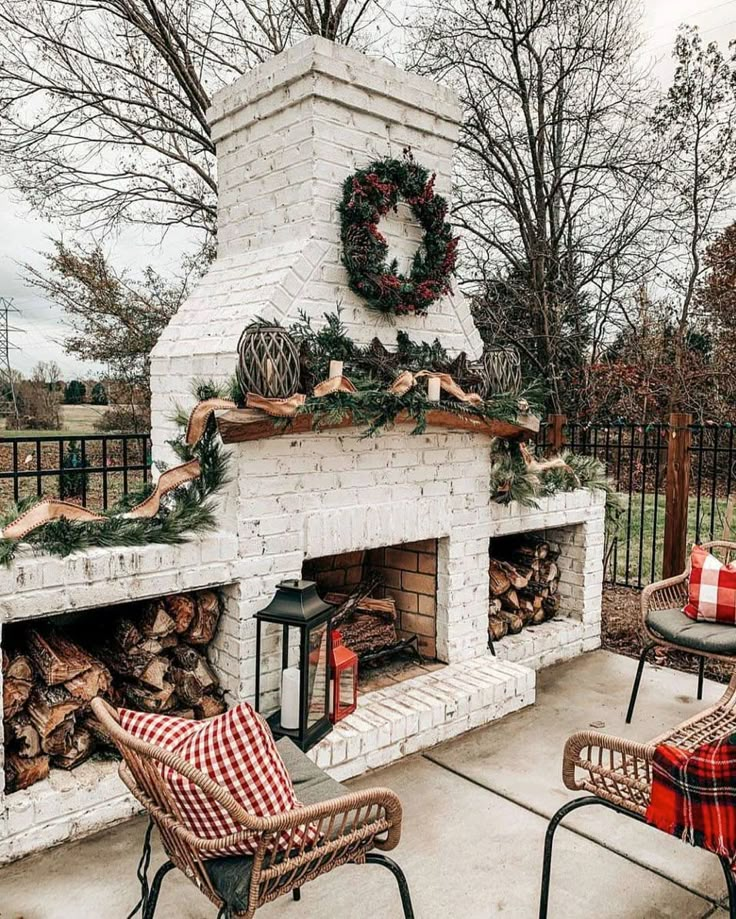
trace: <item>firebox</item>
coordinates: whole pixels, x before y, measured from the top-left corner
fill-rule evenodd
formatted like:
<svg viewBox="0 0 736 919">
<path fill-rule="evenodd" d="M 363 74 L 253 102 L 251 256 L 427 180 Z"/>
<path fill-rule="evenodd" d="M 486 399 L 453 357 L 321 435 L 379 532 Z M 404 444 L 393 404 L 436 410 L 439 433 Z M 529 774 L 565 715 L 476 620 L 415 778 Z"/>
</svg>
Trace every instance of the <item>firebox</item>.
<svg viewBox="0 0 736 919">
<path fill-rule="evenodd" d="M 386 677 L 396 680 L 414 675 L 427 665 L 437 661 L 437 539 L 427 539 L 390 546 L 338 554 L 307 560 L 303 566 L 303 576 L 316 582 L 322 598 L 336 607 L 332 625 L 341 632 L 344 644 L 359 656 L 361 688 L 374 687 Z"/>
</svg>

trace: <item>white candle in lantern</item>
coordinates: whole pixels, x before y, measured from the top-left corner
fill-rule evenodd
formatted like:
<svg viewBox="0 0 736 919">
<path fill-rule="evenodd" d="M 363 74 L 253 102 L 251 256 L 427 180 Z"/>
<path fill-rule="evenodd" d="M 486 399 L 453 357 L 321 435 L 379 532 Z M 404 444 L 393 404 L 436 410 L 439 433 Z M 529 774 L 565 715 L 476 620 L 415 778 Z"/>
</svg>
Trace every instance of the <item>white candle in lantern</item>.
<svg viewBox="0 0 736 919">
<path fill-rule="evenodd" d="M 430 377 L 428 380 L 428 400 L 434 402 L 440 401 L 440 379 L 437 377 Z"/>
<path fill-rule="evenodd" d="M 282 673 L 281 694 L 281 727 L 288 729 L 299 729 L 300 670 L 296 667 L 286 668 Z"/>
<path fill-rule="evenodd" d="M 329 378 L 339 377 L 343 377 L 343 370 L 344 366 L 343 361 L 335 360 L 331 360 L 329 364 Z"/>
<path fill-rule="evenodd" d="M 266 358 L 265 368 L 266 382 L 269 389 L 270 389 L 274 375 L 274 366 L 272 361 L 270 358 Z"/>
</svg>

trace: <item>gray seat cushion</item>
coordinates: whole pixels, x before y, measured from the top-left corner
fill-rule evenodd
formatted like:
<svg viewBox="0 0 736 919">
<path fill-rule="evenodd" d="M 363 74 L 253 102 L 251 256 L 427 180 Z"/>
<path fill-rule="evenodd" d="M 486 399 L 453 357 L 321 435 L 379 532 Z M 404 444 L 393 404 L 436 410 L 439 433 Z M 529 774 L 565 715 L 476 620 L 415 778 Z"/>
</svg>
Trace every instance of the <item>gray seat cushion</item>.
<svg viewBox="0 0 736 919">
<path fill-rule="evenodd" d="M 294 785 L 297 798 L 303 805 L 313 804 L 343 796 L 348 793 L 348 789 L 331 778 L 314 764 L 289 738 L 281 738 L 277 743 L 277 747 Z M 248 902 L 253 862 L 252 856 L 236 856 L 209 860 L 204 864 L 213 887 L 223 900 L 231 913 L 246 912 Z"/>
<path fill-rule="evenodd" d="M 647 623 L 652 631 L 667 641 L 687 649 L 715 654 L 736 656 L 736 626 L 724 624 L 694 621 L 679 609 L 668 609 L 666 610 L 650 610 L 647 615 Z"/>
</svg>

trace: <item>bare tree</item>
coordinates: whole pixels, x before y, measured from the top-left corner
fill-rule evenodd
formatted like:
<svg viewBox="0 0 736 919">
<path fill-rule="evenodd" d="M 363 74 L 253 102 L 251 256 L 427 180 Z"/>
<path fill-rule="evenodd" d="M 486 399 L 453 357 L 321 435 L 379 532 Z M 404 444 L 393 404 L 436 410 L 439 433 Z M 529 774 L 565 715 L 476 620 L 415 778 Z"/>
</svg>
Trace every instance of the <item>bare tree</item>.
<svg viewBox="0 0 736 919">
<path fill-rule="evenodd" d="M 628 304 L 650 269 L 653 248 L 645 244 L 645 235 L 654 227 L 655 201 L 653 182 L 658 158 L 647 129 L 648 81 L 632 62 L 636 46 L 635 5 L 629 0 L 498 0 L 493 5 L 481 0 L 441 1 L 434 22 L 422 26 L 416 54 L 416 68 L 451 80 L 460 92 L 467 113 L 460 140 L 461 154 L 454 213 L 470 236 L 470 290 L 476 294 L 479 320 L 489 338 L 514 339 L 532 371 L 549 383 L 552 406 L 559 411 L 567 403 L 572 371 L 583 367 L 591 352 L 600 349 L 612 321 L 624 322 Z"/>
<path fill-rule="evenodd" d="M 172 282 L 163 278 L 150 266 L 138 277 L 114 270 L 99 247 L 89 249 L 57 242 L 54 251 L 46 255 L 46 264 L 41 268 L 26 265 L 26 276 L 48 299 L 64 311 L 73 329 L 65 344 L 67 352 L 82 360 L 104 365 L 109 379 L 114 380 L 125 397 L 136 425 L 141 421 L 136 414 L 138 404 L 142 404 L 146 417 L 149 398 L 149 354 L 158 337 L 187 295 L 190 278 L 186 275 Z"/>
<path fill-rule="evenodd" d="M 678 66 L 665 100 L 657 107 L 653 124 L 668 154 L 664 165 L 662 181 L 663 196 L 668 203 L 664 222 L 669 231 L 668 256 L 662 265 L 662 282 L 674 294 L 675 380 L 671 394 L 671 408 L 687 405 L 687 374 L 684 366 L 688 353 L 687 341 L 692 323 L 692 312 L 701 279 L 710 262 L 704 256 L 709 245 L 732 218 L 736 199 L 736 67 L 723 56 L 715 42 L 704 45 L 697 28 L 682 27 L 678 33 L 673 54 Z"/>
<path fill-rule="evenodd" d="M 206 114 L 213 92 L 307 32 L 343 41 L 353 41 L 378 7 L 375 0 L 285 0 L 0 0 L 0 163 L 34 207 L 46 215 L 101 228 L 130 220 L 163 226 L 182 224 L 210 235 L 214 230 L 217 190 L 214 150 Z"/>
</svg>

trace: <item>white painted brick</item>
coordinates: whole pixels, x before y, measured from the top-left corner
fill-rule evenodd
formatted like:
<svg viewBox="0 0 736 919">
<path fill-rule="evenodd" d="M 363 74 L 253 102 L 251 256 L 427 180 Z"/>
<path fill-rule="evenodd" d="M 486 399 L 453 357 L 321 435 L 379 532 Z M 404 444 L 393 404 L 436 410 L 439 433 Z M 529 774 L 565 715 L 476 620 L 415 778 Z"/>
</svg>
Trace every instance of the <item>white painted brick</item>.
<svg viewBox="0 0 736 919">
<path fill-rule="evenodd" d="M 5 622 L 97 607 L 216 584 L 227 587 L 227 608 L 209 656 L 231 701 L 253 698 L 255 669 L 254 614 L 269 601 L 281 579 L 300 577 L 303 559 L 438 538 L 436 648 L 448 667 L 362 697 L 359 708 L 315 748 L 311 755 L 339 780 L 378 767 L 533 702 L 536 668 L 599 643 L 604 511 L 601 497 L 583 491 L 541 499 L 537 509 L 495 505 L 488 492 L 490 458 L 487 439 L 439 429 L 413 436 L 399 427 L 370 440 L 356 430 L 283 436 L 229 447 L 233 479 L 220 501 L 220 531 L 186 545 L 97 550 L 64 560 L 35 558 L 22 552 L 13 568 L 0 572 L 0 620 Z M 218 257 L 161 337 L 152 356 L 154 456 L 173 460 L 165 442 L 174 432 L 168 416 L 174 401 L 191 406 L 190 379 L 203 373 L 227 381 L 236 363 L 238 335 L 256 313 L 290 324 L 300 306 L 321 326 L 326 303 L 342 302 L 347 333 L 364 344 L 376 335 L 389 347 L 395 344 L 396 327 L 368 321 L 364 305 L 348 290 L 334 209 L 341 181 L 369 155 L 381 156 L 410 144 L 417 158 L 436 164 L 438 189 L 450 190 L 453 151 L 460 111 L 451 91 L 358 55 L 353 50 L 312 39 L 248 74 L 214 101 L 221 184 Z M 68 775 L 58 774 L 25 793 L 0 798 L 0 861 L 88 832 L 133 812 L 114 769 L 88 763 Z M 488 539 L 494 535 L 544 530 L 560 544 L 565 621 L 549 623 L 499 643 L 497 660 L 486 653 Z M 481 343 L 465 299 L 457 292 L 435 304 L 425 317 L 405 317 L 400 325 L 415 339 L 429 341 L 438 335 L 451 352 L 479 353 Z M 263 681 L 266 706 L 278 704 L 278 645 L 270 632 L 264 642 Z M 400 222 L 386 231 L 401 253 Z M 346 116 L 346 104 L 366 107 Z"/>
</svg>

